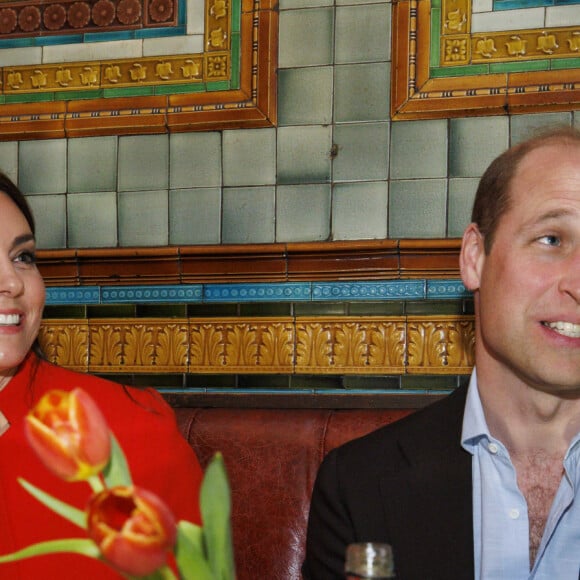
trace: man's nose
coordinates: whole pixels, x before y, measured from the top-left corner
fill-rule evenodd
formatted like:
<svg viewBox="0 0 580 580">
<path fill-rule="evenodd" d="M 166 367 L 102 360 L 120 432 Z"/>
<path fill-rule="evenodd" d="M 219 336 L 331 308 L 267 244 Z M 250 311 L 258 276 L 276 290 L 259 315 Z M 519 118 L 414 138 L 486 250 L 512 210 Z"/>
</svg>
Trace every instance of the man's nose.
<svg viewBox="0 0 580 580">
<path fill-rule="evenodd" d="M 559 287 L 560 291 L 571 296 L 580 305 L 580 248 L 571 255 L 569 260 L 566 260 L 560 280 Z"/>
</svg>

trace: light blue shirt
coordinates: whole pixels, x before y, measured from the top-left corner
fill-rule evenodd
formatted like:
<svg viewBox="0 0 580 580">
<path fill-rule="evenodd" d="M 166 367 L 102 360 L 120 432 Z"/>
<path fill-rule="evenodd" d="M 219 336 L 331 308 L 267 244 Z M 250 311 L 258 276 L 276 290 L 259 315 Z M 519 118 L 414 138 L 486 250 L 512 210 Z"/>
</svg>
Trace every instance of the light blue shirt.
<svg viewBox="0 0 580 580">
<path fill-rule="evenodd" d="M 524 497 L 517 486 L 516 473 L 505 446 L 490 435 L 478 391 L 476 371 L 474 369 L 469 386 L 463 424 L 462 445 L 472 456 L 475 580 L 578 580 L 580 568 L 580 498 L 574 498 L 580 487 L 580 433 L 573 439 L 564 459 L 565 472 L 551 508 L 533 569 L 529 569 L 529 535 L 527 505 Z"/>
</svg>

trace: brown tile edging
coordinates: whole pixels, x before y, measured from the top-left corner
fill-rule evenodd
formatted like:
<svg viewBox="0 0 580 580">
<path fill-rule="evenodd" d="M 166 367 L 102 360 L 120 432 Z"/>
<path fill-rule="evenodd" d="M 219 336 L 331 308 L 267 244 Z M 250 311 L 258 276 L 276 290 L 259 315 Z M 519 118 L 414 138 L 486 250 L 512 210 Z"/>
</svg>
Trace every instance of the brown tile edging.
<svg viewBox="0 0 580 580">
<path fill-rule="evenodd" d="M 459 276 L 458 263 L 460 239 L 406 239 L 342 242 L 193 246 L 178 246 L 147 248 L 127 248 L 38 250 L 38 266 L 48 286 L 179 284 L 222 282 L 230 283 L 259 281 L 268 282 L 318 280 L 360 280 L 414 278 L 453 278 Z"/>
</svg>

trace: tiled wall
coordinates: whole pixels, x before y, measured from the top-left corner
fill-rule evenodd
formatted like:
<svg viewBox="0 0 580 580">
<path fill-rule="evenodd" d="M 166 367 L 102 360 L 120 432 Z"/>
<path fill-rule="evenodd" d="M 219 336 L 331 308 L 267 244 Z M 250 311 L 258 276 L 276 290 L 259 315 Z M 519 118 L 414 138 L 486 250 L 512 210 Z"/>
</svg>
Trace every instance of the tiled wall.
<svg viewBox="0 0 580 580">
<path fill-rule="evenodd" d="M 166 135 L 106 137 L 0 143 L 0 167 L 19 182 L 39 217 L 38 240 L 41 248 L 150 246 L 311 241 L 419 237 L 459 237 L 467 221 L 478 177 L 492 158 L 539 126 L 560 124 L 580 126 L 580 111 L 529 115 L 447 119 L 391 123 L 389 119 L 390 37 L 390 3 L 350 0 L 280 0 L 278 128 Z"/>
</svg>

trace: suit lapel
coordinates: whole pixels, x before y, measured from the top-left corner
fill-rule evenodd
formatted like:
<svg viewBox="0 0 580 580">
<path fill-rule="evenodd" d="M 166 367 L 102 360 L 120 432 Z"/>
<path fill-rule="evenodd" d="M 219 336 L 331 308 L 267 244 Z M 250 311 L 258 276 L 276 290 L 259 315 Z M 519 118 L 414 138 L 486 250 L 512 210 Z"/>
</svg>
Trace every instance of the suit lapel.
<svg viewBox="0 0 580 580">
<path fill-rule="evenodd" d="M 473 580 L 473 532 L 471 456 L 460 447 L 461 428 L 466 391 L 462 389 L 448 398 L 435 412 L 431 412 L 422 432 L 410 431 L 400 437 L 401 463 L 381 479 L 381 491 L 389 528 L 390 536 L 397 539 L 394 551 L 398 575 L 404 580 L 441 578 L 459 580 Z M 429 569 L 424 569 L 426 561 L 430 563 Z"/>
</svg>

